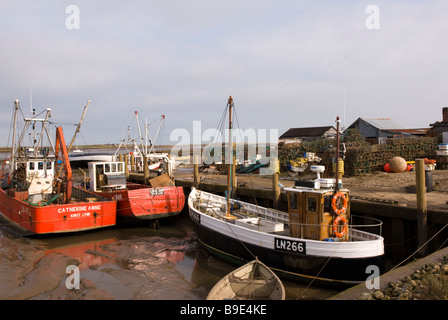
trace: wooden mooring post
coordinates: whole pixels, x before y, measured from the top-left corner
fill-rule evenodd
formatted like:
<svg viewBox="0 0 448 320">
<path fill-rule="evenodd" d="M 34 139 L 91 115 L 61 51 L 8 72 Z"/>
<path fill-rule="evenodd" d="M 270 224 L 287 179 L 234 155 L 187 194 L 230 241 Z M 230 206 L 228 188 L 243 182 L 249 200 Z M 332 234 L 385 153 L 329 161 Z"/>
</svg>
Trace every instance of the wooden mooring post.
<svg viewBox="0 0 448 320">
<path fill-rule="evenodd" d="M 200 183 L 199 166 L 199 159 L 198 155 L 195 155 L 194 158 L 193 166 L 194 170 L 193 169 L 194 175 L 194 184 L 193 184 L 195 188 L 199 188 L 198 187 Z"/>
<path fill-rule="evenodd" d="M 278 210 L 280 208 L 281 192 L 279 185 L 279 176 L 278 172 L 275 172 L 272 177 L 273 195 L 273 208 Z"/>
<path fill-rule="evenodd" d="M 135 163 L 134 153 L 132 153 L 131 156 L 131 172 L 136 172 Z"/>
<path fill-rule="evenodd" d="M 144 155 L 143 158 L 143 163 L 144 169 L 143 167 L 144 173 L 144 184 L 148 184 L 149 182 L 149 169 L 146 155 Z"/>
<path fill-rule="evenodd" d="M 418 241 L 418 246 L 421 247 L 427 240 L 427 204 L 426 197 L 425 174 L 425 168 L 424 159 L 416 159 L 415 163 L 416 179 L 416 185 L 417 207 L 417 219 Z M 426 250 L 424 247 L 417 253 L 417 256 L 421 257 L 425 256 Z"/>
<path fill-rule="evenodd" d="M 128 154 L 125 154 L 124 156 L 124 160 L 125 166 L 124 166 L 126 178 L 127 179 L 129 178 L 129 174 L 128 159 Z"/>
</svg>

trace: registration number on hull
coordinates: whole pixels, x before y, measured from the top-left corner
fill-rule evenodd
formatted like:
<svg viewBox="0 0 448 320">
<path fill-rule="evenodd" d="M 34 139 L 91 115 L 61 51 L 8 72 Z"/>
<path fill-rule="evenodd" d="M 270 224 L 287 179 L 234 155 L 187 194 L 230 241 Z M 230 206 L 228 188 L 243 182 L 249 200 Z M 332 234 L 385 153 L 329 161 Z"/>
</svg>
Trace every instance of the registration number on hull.
<svg viewBox="0 0 448 320">
<path fill-rule="evenodd" d="M 164 189 L 156 188 L 152 189 L 150 189 L 150 195 L 153 196 L 164 195 Z"/>
<path fill-rule="evenodd" d="M 196 223 L 201 224 L 200 218 L 200 214 L 190 209 L 190 212 L 189 212 L 191 219 L 195 221 Z"/>
<path fill-rule="evenodd" d="M 295 253 L 306 254 L 306 243 L 301 241 L 289 240 L 285 239 L 275 238 L 274 241 L 274 248 L 277 250 L 286 251 Z"/>
</svg>

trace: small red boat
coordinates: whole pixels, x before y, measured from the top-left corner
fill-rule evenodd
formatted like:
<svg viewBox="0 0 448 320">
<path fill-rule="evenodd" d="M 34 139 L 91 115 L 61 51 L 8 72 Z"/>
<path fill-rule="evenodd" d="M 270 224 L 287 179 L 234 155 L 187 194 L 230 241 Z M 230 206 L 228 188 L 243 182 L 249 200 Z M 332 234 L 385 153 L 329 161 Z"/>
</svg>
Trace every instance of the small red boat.
<svg viewBox="0 0 448 320">
<path fill-rule="evenodd" d="M 118 162 L 89 162 L 89 181 L 83 185 L 91 192 L 104 197 L 117 200 L 117 218 L 124 220 L 147 219 L 158 219 L 179 214 L 182 210 L 185 204 L 185 196 L 183 191 L 183 187 L 176 187 L 167 174 L 164 174 L 153 179 L 158 181 L 157 186 L 153 186 L 127 182 L 124 162 L 116 161 Z"/>
<path fill-rule="evenodd" d="M 37 234 L 70 232 L 95 229 L 115 225 L 117 202 L 72 186 L 72 174 L 64 137 L 62 127 L 56 128 L 56 145 L 52 144 L 46 127 L 51 111 L 48 107 L 45 119 L 31 118 L 25 118 L 25 126 L 19 137 L 23 137 L 30 124 L 34 130 L 38 122 L 42 122 L 42 132 L 36 135 L 40 139 L 34 139 L 33 147 L 22 147 L 20 139 L 15 144 L 15 129 L 13 134 L 12 153 L 9 163 L 10 172 L 3 174 L 3 167 L 1 173 L 0 204 L 0 215 L 23 234 Z M 41 147 L 44 131 L 52 147 Z M 19 103 L 16 99 L 14 117 L 14 129 L 16 128 L 17 116 L 19 108 Z"/>
</svg>

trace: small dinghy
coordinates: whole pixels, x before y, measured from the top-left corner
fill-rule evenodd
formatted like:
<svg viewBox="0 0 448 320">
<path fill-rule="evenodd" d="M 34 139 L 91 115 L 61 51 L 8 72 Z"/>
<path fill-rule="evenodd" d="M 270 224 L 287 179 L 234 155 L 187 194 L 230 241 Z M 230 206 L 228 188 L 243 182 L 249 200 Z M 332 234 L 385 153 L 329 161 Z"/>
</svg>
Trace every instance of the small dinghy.
<svg viewBox="0 0 448 320">
<path fill-rule="evenodd" d="M 285 300 L 285 290 L 283 284 L 274 272 L 269 268 L 257 259 L 256 259 L 231 272 L 223 278 L 212 288 L 207 297 L 207 300 Z"/>
</svg>

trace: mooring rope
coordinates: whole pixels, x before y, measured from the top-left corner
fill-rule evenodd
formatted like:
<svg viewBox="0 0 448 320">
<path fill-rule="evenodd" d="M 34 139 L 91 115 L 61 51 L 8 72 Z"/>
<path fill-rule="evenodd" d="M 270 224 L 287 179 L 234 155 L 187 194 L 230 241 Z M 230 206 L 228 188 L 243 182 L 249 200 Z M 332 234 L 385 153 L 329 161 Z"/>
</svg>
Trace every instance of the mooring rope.
<svg viewBox="0 0 448 320">
<path fill-rule="evenodd" d="M 320 273 L 321 273 L 332 258 L 334 256 L 330 255 L 324 264 L 319 271 L 312 279 L 305 289 L 301 292 L 300 296 L 295 300 L 297 300 L 301 299 L 304 294 L 318 277 L 319 277 Z M 342 242 L 341 240 L 333 252 L 333 254 L 337 251 Z"/>
<path fill-rule="evenodd" d="M 431 241 L 440 233 L 448 226 L 448 224 L 445 224 L 443 228 L 442 228 L 428 240 L 423 244 L 415 251 L 410 255 L 398 264 L 392 268 L 389 272 L 396 269 L 398 267 L 413 256 L 424 247 Z"/>
</svg>

